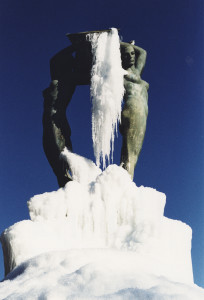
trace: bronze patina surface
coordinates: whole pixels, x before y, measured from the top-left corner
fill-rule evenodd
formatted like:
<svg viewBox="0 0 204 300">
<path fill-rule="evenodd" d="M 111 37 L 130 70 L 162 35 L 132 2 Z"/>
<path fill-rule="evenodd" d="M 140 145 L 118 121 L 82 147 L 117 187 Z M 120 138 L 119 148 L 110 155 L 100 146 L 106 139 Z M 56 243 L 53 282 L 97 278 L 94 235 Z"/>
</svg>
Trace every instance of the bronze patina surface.
<svg viewBox="0 0 204 300">
<path fill-rule="evenodd" d="M 44 101 L 43 126 L 43 144 L 45 153 L 50 164 L 58 180 L 59 187 L 63 187 L 71 178 L 68 163 L 63 160 L 60 155 L 65 146 L 72 152 L 71 131 L 66 115 L 66 110 L 77 85 L 89 85 L 91 76 L 92 58 L 91 43 L 87 38 L 87 34 L 105 32 L 110 32 L 110 30 L 104 30 L 100 31 L 90 31 L 71 34 L 67 34 L 72 44 L 55 55 L 50 61 L 51 85 L 43 91 Z M 146 129 L 146 124 L 148 112 L 148 83 L 141 79 L 141 74 L 145 65 L 146 59 L 146 51 L 132 43 L 125 43 L 121 42 L 121 51 L 122 67 L 128 72 L 124 77 L 124 85 L 125 91 L 124 100 L 124 104 L 121 117 L 120 131 L 123 139 L 121 153 L 121 164 L 129 173 L 133 179 L 135 167 L 141 150 Z"/>
</svg>

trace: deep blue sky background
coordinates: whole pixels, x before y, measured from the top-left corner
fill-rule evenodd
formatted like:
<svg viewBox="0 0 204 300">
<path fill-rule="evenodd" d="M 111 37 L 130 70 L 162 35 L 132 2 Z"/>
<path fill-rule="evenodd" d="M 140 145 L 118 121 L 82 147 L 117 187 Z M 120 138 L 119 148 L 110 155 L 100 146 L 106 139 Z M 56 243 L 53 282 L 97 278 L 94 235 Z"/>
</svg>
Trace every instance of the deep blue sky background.
<svg viewBox="0 0 204 300">
<path fill-rule="evenodd" d="M 153 187 L 167 194 L 165 214 L 169 218 L 178 219 L 190 225 L 193 229 L 192 254 L 195 283 L 204 287 L 204 162 L 204 122 L 202 118 L 204 110 L 203 97 L 204 61 L 203 57 L 204 43 L 203 34 L 204 0 L 134 0 L 125 1 L 103 0 L 74 1 L 30 0 L 1 0 L 0 5 L 0 35 L 1 39 L 0 56 L 0 138 L 1 142 L 0 155 L 0 186 L 1 190 L 0 209 L 0 231 L 21 220 L 29 218 L 26 202 L 33 195 L 57 189 L 57 182 L 43 152 L 42 143 L 42 116 L 43 100 L 41 92 L 50 84 L 49 59 L 58 51 L 70 44 L 65 34 L 89 30 L 106 29 L 112 27 L 120 28 L 124 41 L 135 39 L 136 43 L 148 51 L 147 63 L 142 78 L 149 82 L 149 114 L 146 135 L 141 155 L 135 173 L 135 184 Z M 73 148 L 75 152 L 92 159 L 93 155 L 91 140 L 91 108 L 88 85 L 77 88 L 67 112 L 72 131 Z M 120 138 L 115 153 L 115 163 L 119 163 Z M 0 261 L 0 277 L 3 278 L 3 258 L 1 252 Z"/>
</svg>

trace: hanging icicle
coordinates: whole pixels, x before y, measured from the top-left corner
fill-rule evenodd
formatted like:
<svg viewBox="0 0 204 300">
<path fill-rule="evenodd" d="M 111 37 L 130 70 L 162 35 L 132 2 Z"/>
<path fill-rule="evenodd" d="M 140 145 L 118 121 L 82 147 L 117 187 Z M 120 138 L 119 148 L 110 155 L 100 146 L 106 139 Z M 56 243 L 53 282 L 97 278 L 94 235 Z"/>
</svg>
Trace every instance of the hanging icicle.
<svg viewBox="0 0 204 300">
<path fill-rule="evenodd" d="M 118 123 L 121 117 L 121 110 L 124 91 L 123 78 L 126 71 L 122 69 L 120 49 L 120 43 L 117 29 L 112 28 L 110 32 L 97 33 L 89 34 L 87 38 L 90 40 L 92 47 L 93 59 L 93 63 L 91 77 L 91 88 L 92 110 L 92 134 L 94 153 L 96 159 L 96 163 L 99 167 L 102 162 L 102 167 L 106 168 L 106 158 L 109 165 L 110 161 L 110 155 L 113 161 L 114 141 L 114 137 L 118 129 Z"/>
</svg>

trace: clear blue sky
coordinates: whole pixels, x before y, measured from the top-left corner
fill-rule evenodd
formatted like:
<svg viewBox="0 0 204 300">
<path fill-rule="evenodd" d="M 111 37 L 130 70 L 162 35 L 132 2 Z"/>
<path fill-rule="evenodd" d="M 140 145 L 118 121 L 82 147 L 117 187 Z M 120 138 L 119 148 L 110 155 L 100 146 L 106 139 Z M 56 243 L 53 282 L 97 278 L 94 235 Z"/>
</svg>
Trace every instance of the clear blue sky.
<svg viewBox="0 0 204 300">
<path fill-rule="evenodd" d="M 0 205 L 0 232 L 16 222 L 29 218 L 26 202 L 33 195 L 57 189 L 57 181 L 45 157 L 42 146 L 42 116 L 43 100 L 41 92 L 50 84 L 49 59 L 56 53 L 70 44 L 65 34 L 89 30 L 106 29 L 112 27 L 121 28 L 120 33 L 127 42 L 133 39 L 148 52 L 147 63 L 142 78 L 150 83 L 149 96 L 149 112 L 146 136 L 135 174 L 135 184 L 153 187 L 167 195 L 165 214 L 168 218 L 178 219 L 190 225 L 193 229 L 192 254 L 195 282 L 204 288 L 204 159 L 204 122 L 202 118 L 204 110 L 203 97 L 204 61 L 203 57 L 204 43 L 203 35 L 204 31 L 204 0 L 133 0 L 125 1 L 103 0 L 74 1 L 30 0 L 1 0 L 0 5 L 0 34 L 1 38 L 0 57 L 0 97 L 1 101 L 0 118 L 0 137 L 1 141 L 0 156 L 0 186 L 1 190 Z M 88 86 L 78 87 L 72 100 L 67 113 L 72 130 L 73 147 L 75 152 L 93 159 L 93 153 L 91 141 L 91 109 Z M 120 138 L 115 153 L 115 163 L 119 163 Z M 3 257 L 0 253 L 0 274 L 3 279 Z"/>
</svg>

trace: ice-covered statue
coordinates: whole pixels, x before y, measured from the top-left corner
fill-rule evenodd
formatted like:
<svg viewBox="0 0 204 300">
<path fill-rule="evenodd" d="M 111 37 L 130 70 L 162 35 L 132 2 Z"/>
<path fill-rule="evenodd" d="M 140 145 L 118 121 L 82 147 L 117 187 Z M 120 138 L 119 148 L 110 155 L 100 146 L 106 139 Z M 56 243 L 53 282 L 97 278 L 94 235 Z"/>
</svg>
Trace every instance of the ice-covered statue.
<svg viewBox="0 0 204 300">
<path fill-rule="evenodd" d="M 44 150 L 48 160 L 58 180 L 59 186 L 63 187 L 66 183 L 72 179 L 68 162 L 64 160 L 61 154 L 65 147 L 72 152 L 71 134 L 71 130 L 66 117 L 66 109 L 71 99 L 77 85 L 90 85 L 91 89 L 92 105 L 92 133 L 94 153 L 96 158 L 96 163 L 99 167 L 101 160 L 104 168 L 106 165 L 106 159 L 110 160 L 110 152 L 113 151 L 115 130 L 117 132 L 117 122 L 120 121 L 120 131 L 123 138 L 121 154 L 121 164 L 129 173 L 133 180 L 134 171 L 142 146 L 145 133 L 148 110 L 147 97 L 148 84 L 141 79 L 141 74 L 145 65 L 146 57 L 146 51 L 139 47 L 134 45 L 134 42 L 128 43 L 120 42 L 117 30 L 112 30 L 88 32 L 67 35 L 73 44 L 54 56 L 50 61 L 51 81 L 50 87 L 44 91 L 43 140 Z M 122 110 L 122 103 L 124 97 L 124 105 Z"/>
<path fill-rule="evenodd" d="M 69 35 L 72 45 L 59 53 L 51 59 L 51 86 L 44 91 L 44 113 L 43 120 L 45 153 L 58 179 L 59 185 L 64 188 L 34 196 L 27 202 L 30 220 L 22 220 L 4 230 L 0 237 L 4 256 L 5 278 L 0 283 L 0 299 L 31 299 L 139 299 L 172 299 L 199 300 L 204 299 L 204 291 L 194 284 L 191 255 L 192 229 L 180 221 L 169 219 L 163 215 L 166 202 L 166 194 L 149 187 L 138 187 L 131 179 L 141 149 L 146 127 L 148 109 L 147 104 L 147 96 L 148 84 L 140 78 L 145 64 L 146 52 L 132 43 L 120 42 L 117 31 L 113 29 L 109 31 L 84 33 Z M 72 97 L 76 86 L 82 84 L 90 85 L 90 91 L 92 102 L 92 130 L 93 146 L 96 163 L 72 152 L 71 131 L 66 116 L 66 109 Z M 121 158 L 121 167 L 111 163 L 103 172 L 99 167 L 105 167 L 113 152 L 114 138 L 119 121 L 123 140 Z"/>
</svg>

